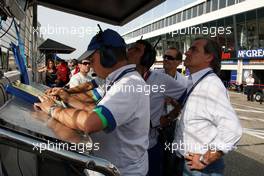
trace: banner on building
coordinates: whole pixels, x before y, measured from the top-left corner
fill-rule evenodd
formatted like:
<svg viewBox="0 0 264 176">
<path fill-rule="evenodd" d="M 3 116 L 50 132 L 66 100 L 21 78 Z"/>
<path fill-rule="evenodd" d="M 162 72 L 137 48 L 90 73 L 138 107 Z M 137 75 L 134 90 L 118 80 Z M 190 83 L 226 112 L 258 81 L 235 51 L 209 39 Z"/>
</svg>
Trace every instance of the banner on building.
<svg viewBox="0 0 264 176">
<path fill-rule="evenodd" d="M 237 58 L 251 59 L 252 58 L 263 58 L 264 60 L 264 49 L 255 49 L 253 50 L 238 50 L 237 54 Z"/>
</svg>

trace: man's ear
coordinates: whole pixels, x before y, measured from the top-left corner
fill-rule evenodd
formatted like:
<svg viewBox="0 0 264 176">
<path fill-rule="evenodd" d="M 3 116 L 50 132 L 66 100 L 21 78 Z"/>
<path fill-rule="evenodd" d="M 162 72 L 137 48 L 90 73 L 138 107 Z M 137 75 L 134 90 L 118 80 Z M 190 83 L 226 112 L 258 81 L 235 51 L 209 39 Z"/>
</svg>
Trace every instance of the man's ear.
<svg viewBox="0 0 264 176">
<path fill-rule="evenodd" d="M 206 54 L 208 55 L 206 59 L 207 62 L 210 63 L 211 63 L 214 58 L 214 55 L 212 54 Z"/>
</svg>

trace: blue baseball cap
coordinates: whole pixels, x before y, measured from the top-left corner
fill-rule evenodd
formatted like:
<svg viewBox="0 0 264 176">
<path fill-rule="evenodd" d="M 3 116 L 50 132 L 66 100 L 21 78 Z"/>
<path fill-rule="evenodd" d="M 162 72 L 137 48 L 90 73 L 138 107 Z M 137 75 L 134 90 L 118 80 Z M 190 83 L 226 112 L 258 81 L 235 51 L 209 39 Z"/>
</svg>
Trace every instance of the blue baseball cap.
<svg viewBox="0 0 264 176">
<path fill-rule="evenodd" d="M 86 51 L 80 56 L 78 60 L 82 60 L 89 57 L 90 56 L 98 49 L 100 49 L 102 46 L 107 47 L 122 48 L 126 48 L 126 44 L 123 38 L 115 31 L 110 29 L 107 29 L 102 32 L 100 32 L 94 36 L 90 42 Z"/>
</svg>

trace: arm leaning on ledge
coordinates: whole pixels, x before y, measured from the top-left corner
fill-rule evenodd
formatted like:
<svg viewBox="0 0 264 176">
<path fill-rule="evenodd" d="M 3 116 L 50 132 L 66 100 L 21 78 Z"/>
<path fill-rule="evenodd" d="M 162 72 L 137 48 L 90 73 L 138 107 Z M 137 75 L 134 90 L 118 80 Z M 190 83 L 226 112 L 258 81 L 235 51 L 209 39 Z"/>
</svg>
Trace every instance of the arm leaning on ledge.
<svg viewBox="0 0 264 176">
<path fill-rule="evenodd" d="M 71 108 L 54 107 L 55 103 L 52 99 L 47 96 L 38 97 L 40 98 L 41 103 L 35 103 L 35 107 L 36 106 L 43 111 L 47 113 L 54 118 L 63 124 L 70 128 L 80 130 L 89 133 L 99 131 L 105 128 L 106 126 L 96 112 L 93 111 L 95 106 L 93 105 L 89 105 L 85 110 L 81 109 Z M 84 104 L 82 104 L 82 107 L 87 106 Z"/>
</svg>

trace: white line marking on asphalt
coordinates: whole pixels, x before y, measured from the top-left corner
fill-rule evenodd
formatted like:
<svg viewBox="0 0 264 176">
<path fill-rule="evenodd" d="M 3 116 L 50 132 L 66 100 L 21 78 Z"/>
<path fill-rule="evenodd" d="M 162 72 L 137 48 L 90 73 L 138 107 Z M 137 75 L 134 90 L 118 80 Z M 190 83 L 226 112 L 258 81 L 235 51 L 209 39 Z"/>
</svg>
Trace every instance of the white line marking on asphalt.
<svg viewBox="0 0 264 176">
<path fill-rule="evenodd" d="M 259 108 L 245 105 L 243 105 L 235 103 L 230 103 L 233 105 L 239 106 L 246 107 L 250 109 L 258 110 L 263 111 L 264 109 L 264 108 Z"/>
<path fill-rule="evenodd" d="M 251 129 L 247 129 L 247 131 L 255 132 L 260 134 L 264 134 L 264 130 L 259 130 Z"/>
<path fill-rule="evenodd" d="M 258 132 L 255 132 L 254 129 L 243 128 L 243 133 L 256 137 L 262 139 L 264 139 L 264 130 L 262 130 L 262 133 Z"/>
<path fill-rule="evenodd" d="M 256 118 L 251 118 L 243 116 L 239 116 L 240 119 L 242 120 L 255 121 L 259 121 L 264 122 L 264 119 Z"/>
<path fill-rule="evenodd" d="M 264 111 L 250 110 L 242 109 L 238 108 L 234 108 L 235 110 L 245 112 L 259 113 L 264 113 Z"/>
<path fill-rule="evenodd" d="M 260 132 L 250 131 L 250 130 L 246 132 L 250 133 L 262 136 L 264 137 L 264 132 Z"/>
</svg>

